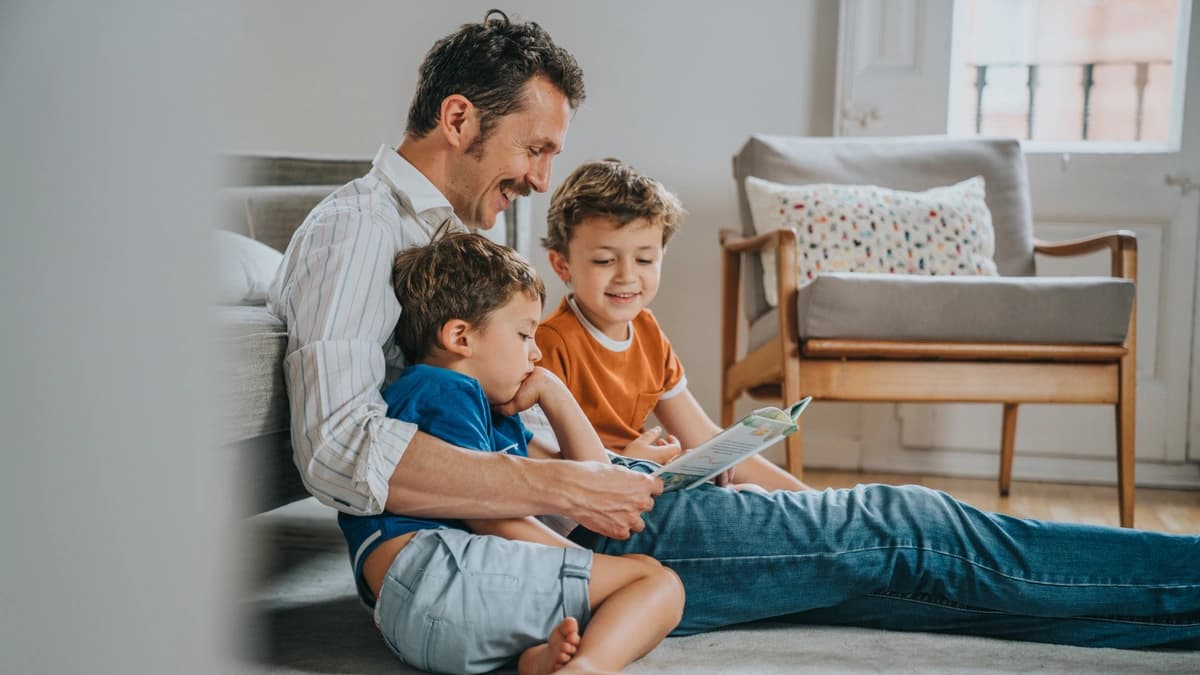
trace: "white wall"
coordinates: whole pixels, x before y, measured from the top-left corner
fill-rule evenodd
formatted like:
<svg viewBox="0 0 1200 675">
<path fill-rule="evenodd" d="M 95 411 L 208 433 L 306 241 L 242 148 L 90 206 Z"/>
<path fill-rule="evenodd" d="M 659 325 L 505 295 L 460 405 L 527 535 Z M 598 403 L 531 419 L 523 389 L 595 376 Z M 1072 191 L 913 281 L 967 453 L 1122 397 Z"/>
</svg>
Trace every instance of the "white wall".
<svg viewBox="0 0 1200 675">
<path fill-rule="evenodd" d="M 226 646 L 239 631 L 232 616 L 231 484 L 216 447 L 209 396 L 209 297 L 205 283 L 219 167 L 215 151 L 231 62 L 210 48 L 231 8 L 221 0 L 182 8 L 171 3 L 139 2 L 73 3 L 43 1 L 0 4 L 0 188 L 5 240 L 0 249 L 0 317 L 0 427 L 4 434 L 0 496 L 0 673 L 227 673 Z"/>
<path fill-rule="evenodd" d="M 435 39 L 483 16 L 492 5 L 545 26 L 559 44 L 572 52 L 584 68 L 588 97 L 571 124 L 565 151 L 555 163 L 553 186 L 579 162 L 614 155 L 657 177 L 680 196 L 690 215 L 666 256 L 663 288 L 653 307 L 685 363 L 693 391 L 712 415 L 716 413 L 718 377 L 718 228 L 738 226 L 730 159 L 751 132 L 823 135 L 831 134 L 836 52 L 837 3 L 827 0 L 750 0 L 712 5 L 684 1 L 575 3 L 551 1 L 423 3 L 377 2 L 316 3 L 277 0 L 254 3 L 246 12 L 244 62 L 229 150 L 370 156 L 381 143 L 399 142 L 419 63 Z M 542 236 L 548 195 L 535 196 L 533 211 L 535 237 Z M 534 256 L 556 303 L 561 289 L 539 252 Z"/>
</svg>

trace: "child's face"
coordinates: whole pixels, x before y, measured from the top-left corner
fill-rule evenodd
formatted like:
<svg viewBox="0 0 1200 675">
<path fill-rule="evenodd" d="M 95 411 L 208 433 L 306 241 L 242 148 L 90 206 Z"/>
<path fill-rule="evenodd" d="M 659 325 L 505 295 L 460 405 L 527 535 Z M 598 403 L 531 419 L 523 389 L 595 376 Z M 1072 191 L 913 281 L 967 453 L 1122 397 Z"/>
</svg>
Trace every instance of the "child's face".
<svg viewBox="0 0 1200 675">
<path fill-rule="evenodd" d="M 620 227 L 607 217 L 590 217 L 576 226 L 565 257 L 554 251 L 549 252 L 551 265 L 561 279 L 571 285 L 577 304 L 587 319 L 608 336 L 618 340 L 627 339 L 627 324 L 652 301 L 658 291 L 663 255 L 662 226 L 650 225 L 646 219 L 640 218 Z"/>
<path fill-rule="evenodd" d="M 497 404 L 506 402 L 512 399 L 541 356 L 533 338 L 542 312 L 541 301 L 522 292 L 517 292 L 506 304 L 494 311 L 482 326 L 473 328 L 468 332 L 471 348 L 470 357 L 463 362 L 466 372 L 480 382 L 490 403 Z"/>
</svg>

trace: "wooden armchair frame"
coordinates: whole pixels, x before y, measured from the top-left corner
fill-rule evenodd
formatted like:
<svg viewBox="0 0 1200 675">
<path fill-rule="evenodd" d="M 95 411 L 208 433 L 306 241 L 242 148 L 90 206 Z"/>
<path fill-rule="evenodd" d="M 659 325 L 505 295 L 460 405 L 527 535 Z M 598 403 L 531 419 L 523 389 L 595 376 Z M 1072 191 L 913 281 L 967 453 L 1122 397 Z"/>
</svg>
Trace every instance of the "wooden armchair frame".
<svg viewBox="0 0 1200 675">
<path fill-rule="evenodd" d="M 721 419 L 725 427 L 733 422 L 735 401 L 745 392 L 756 398 L 781 400 L 785 404 L 807 395 L 830 401 L 953 402 L 1003 403 L 1003 418 L 998 489 L 1003 497 L 1009 494 L 1018 405 L 1022 403 L 1068 403 L 1115 404 L 1120 524 L 1133 527 L 1136 382 L 1136 297 L 1127 335 L 1122 345 L 1101 345 L 891 341 L 842 339 L 800 339 L 798 335 L 796 251 L 796 233 L 785 229 L 748 238 L 728 229 L 719 233 L 722 250 Z M 770 341 L 739 358 L 738 341 L 742 293 L 741 261 L 743 255 L 755 255 L 776 248 L 779 333 Z M 1106 249 L 1111 252 L 1111 275 L 1137 282 L 1137 248 L 1134 233 L 1123 230 L 1062 242 L 1034 241 L 1035 252 L 1053 256 L 1075 256 Z M 797 432 L 787 438 L 787 469 L 802 478 L 803 433 Z"/>
</svg>

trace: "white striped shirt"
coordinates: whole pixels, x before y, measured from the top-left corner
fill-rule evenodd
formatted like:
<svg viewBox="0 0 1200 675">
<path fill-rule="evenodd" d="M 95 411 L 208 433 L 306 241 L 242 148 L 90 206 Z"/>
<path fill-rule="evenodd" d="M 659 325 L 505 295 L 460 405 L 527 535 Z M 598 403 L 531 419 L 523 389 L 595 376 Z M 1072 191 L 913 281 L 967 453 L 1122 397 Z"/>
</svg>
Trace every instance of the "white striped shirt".
<svg viewBox="0 0 1200 675">
<path fill-rule="evenodd" d="M 347 513 L 363 515 L 381 513 L 386 503 L 389 479 L 417 428 L 413 425 L 388 418 L 380 390 L 404 365 L 392 334 L 401 310 L 390 283 L 394 257 L 403 248 L 428 243 L 437 226 L 447 218 L 462 228 L 445 196 L 423 175 L 392 148 L 384 144 L 374 158 L 372 171 L 335 191 L 314 208 L 293 236 L 270 291 L 270 308 L 286 322 L 289 337 L 283 372 L 289 396 L 294 460 L 307 489 L 322 502 Z"/>
</svg>

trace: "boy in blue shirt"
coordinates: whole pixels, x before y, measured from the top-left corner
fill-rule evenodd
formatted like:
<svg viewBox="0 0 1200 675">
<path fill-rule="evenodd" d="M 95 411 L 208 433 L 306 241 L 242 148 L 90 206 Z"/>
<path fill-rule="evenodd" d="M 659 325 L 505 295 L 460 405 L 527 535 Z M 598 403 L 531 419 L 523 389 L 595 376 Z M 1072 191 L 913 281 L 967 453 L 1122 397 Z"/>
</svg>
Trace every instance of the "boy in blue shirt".
<svg viewBox="0 0 1200 675">
<path fill-rule="evenodd" d="M 406 664 L 437 672 L 482 672 L 495 669 L 517 655 L 520 673 L 618 670 L 650 650 L 677 625 L 683 609 L 683 587 L 674 573 L 647 556 L 605 556 L 579 547 L 533 518 L 450 521 L 386 513 L 375 516 L 339 515 L 339 524 L 347 539 L 359 595 L 370 608 L 389 648 Z M 530 265 L 514 252 L 475 234 L 443 233 L 426 246 L 408 249 L 397 256 L 392 282 L 404 308 L 394 334 L 410 366 L 383 392 L 390 416 L 417 424 L 420 430 L 463 448 L 551 459 L 557 456 L 526 430 L 515 414 L 537 402 L 552 425 L 563 459 L 608 462 L 600 440 L 568 390 L 557 378 L 534 365 L 541 356 L 533 337 L 541 315 L 545 288 Z"/>
</svg>

